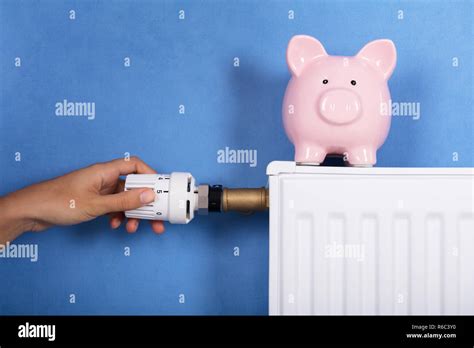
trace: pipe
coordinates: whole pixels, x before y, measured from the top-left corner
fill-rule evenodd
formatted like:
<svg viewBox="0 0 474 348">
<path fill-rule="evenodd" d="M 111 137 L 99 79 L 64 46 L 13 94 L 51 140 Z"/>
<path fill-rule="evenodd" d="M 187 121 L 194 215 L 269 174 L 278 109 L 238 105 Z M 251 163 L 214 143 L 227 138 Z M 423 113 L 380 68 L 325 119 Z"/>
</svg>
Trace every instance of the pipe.
<svg viewBox="0 0 474 348">
<path fill-rule="evenodd" d="M 268 189 L 262 187 L 260 188 L 223 188 L 222 197 L 222 211 L 226 212 L 231 211 L 243 212 L 248 213 L 256 211 L 263 211 L 268 210 L 269 204 Z"/>
</svg>

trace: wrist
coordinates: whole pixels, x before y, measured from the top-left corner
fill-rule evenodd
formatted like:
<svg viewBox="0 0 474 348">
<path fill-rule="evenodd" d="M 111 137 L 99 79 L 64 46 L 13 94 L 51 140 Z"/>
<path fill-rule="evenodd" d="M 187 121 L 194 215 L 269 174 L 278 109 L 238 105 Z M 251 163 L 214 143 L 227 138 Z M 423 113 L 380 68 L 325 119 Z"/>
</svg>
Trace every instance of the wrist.
<svg viewBox="0 0 474 348">
<path fill-rule="evenodd" d="M 24 232 L 33 230 L 35 223 L 33 217 L 29 215 L 30 210 L 25 203 L 25 196 L 19 191 L 0 198 L 0 211 L 2 211 L 2 220 L 0 223 L 0 240 L 4 242 L 8 241 L 12 241 Z"/>
</svg>

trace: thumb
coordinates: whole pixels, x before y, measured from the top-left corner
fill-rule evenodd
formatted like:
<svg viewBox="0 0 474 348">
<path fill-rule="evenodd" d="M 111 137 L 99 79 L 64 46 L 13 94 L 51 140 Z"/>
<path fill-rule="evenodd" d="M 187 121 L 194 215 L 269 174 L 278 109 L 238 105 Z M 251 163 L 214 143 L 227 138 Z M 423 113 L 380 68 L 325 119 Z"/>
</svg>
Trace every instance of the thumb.
<svg viewBox="0 0 474 348">
<path fill-rule="evenodd" d="M 148 188 L 146 189 L 135 189 L 114 194 L 102 196 L 99 201 L 99 215 L 102 215 L 113 212 L 118 212 L 135 209 L 141 207 L 146 204 L 153 202 L 155 198 L 155 194 L 153 190 Z"/>
</svg>

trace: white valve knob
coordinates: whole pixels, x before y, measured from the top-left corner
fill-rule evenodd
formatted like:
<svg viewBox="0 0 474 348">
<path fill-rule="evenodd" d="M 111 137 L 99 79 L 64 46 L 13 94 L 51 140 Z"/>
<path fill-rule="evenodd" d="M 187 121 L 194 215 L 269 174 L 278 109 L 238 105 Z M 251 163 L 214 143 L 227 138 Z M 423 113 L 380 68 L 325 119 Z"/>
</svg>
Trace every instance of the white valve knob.
<svg viewBox="0 0 474 348">
<path fill-rule="evenodd" d="M 195 180 L 190 173 L 173 172 L 169 175 L 165 174 L 132 174 L 127 176 L 125 186 L 126 191 L 139 188 L 151 188 L 155 193 L 155 198 L 154 202 L 133 210 L 126 211 L 125 215 L 130 218 L 167 221 L 177 224 L 186 224 L 194 218 L 194 211 L 198 209 L 198 192 L 195 185 Z"/>
</svg>

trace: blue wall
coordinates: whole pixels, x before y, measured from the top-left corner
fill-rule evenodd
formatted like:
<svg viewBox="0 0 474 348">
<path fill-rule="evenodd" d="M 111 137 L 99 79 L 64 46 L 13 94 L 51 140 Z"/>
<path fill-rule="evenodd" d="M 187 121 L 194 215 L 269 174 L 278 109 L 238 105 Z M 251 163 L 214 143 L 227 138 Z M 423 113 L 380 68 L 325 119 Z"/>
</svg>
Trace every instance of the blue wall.
<svg viewBox="0 0 474 348">
<path fill-rule="evenodd" d="M 280 110 L 282 97 L 289 77 L 285 61 L 286 44 L 292 35 L 303 33 L 318 37 L 330 54 L 353 55 L 368 41 L 385 37 L 396 42 L 399 62 L 390 82 L 393 101 L 420 102 L 421 118 L 395 117 L 389 137 L 379 153 L 379 166 L 473 166 L 473 61 L 472 2 L 290 1 L 44 1 L 2 1 L 0 7 L 0 194 L 97 162 L 124 156 L 125 151 L 140 156 L 160 172 L 191 171 L 199 181 L 234 186 L 261 186 L 266 184 L 265 167 L 271 160 L 291 160 L 294 152 L 282 129 Z M 17 242 L 39 244 L 39 261 L 0 259 L 0 314 L 266 314 L 268 310 L 268 214 L 241 217 L 230 214 L 199 217 L 188 226 L 168 225 L 165 235 L 155 236 L 144 223 L 137 234 L 109 230 L 106 218 L 71 227 L 53 228 L 47 232 L 23 235 Z M 96 119 L 55 117 L 55 103 L 63 100 L 96 102 Z M 227 146 L 234 149 L 258 149 L 258 165 L 217 163 L 217 151 Z M 233 67 L 233 57 L 240 57 L 240 68 Z M 185 104 L 185 115 L 178 114 L 178 105 Z M 131 67 L 124 67 L 124 57 L 131 58 Z M 240 247 L 240 257 L 233 256 L 233 247 Z M 180 10 L 185 9 L 185 20 L 177 18 Z M 131 257 L 123 256 L 126 247 L 131 247 Z M 76 304 L 68 303 L 71 294 L 76 294 Z M 185 294 L 185 304 L 178 303 L 179 294 Z M 21 67 L 15 67 L 15 57 L 21 57 Z M 76 19 L 69 19 L 69 10 L 75 10 Z M 294 20 L 288 19 L 289 9 L 295 12 Z M 21 152 L 21 161 L 15 161 L 15 152 Z M 458 57 L 458 67 L 453 66 L 453 57 Z M 455 151 L 459 161 L 452 161 Z"/>
</svg>

